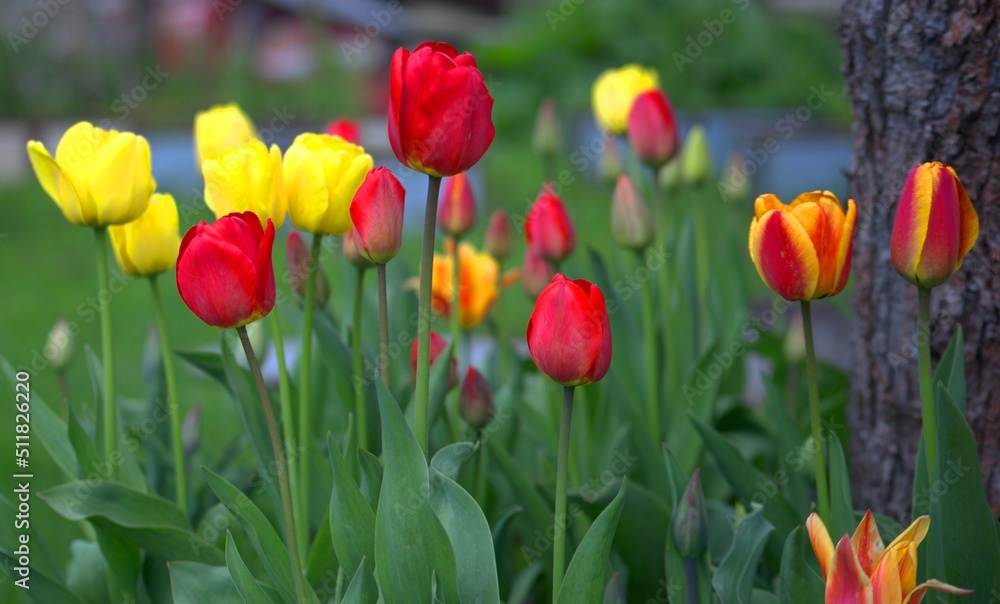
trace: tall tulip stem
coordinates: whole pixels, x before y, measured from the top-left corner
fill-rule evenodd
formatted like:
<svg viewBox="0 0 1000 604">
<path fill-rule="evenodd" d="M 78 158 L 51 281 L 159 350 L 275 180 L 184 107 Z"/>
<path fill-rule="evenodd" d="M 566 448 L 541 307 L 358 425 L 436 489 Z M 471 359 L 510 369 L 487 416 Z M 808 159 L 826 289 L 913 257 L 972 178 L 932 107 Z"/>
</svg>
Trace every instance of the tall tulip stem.
<svg viewBox="0 0 1000 604">
<path fill-rule="evenodd" d="M 452 239 L 452 297 L 450 307 L 450 320 L 452 335 L 452 355 L 455 360 L 456 364 L 460 365 L 461 358 L 460 354 L 461 342 L 460 288 L 459 279 L 460 281 L 459 253 L 458 249 L 460 241 L 460 237 L 456 234 Z"/>
<path fill-rule="evenodd" d="M 386 264 L 378 264 L 376 268 L 378 280 L 379 324 L 380 347 L 379 370 L 383 383 L 389 389 L 389 367 L 390 359 L 389 355 L 388 336 L 389 327 L 388 322 L 387 297 L 386 268 Z"/>
<path fill-rule="evenodd" d="M 653 308 L 653 293 L 650 287 L 643 287 L 642 298 L 642 312 L 643 326 L 648 336 L 644 338 L 647 376 L 646 384 L 647 406 L 647 418 L 651 440 L 654 445 L 660 440 L 660 415 L 658 389 L 658 378 L 659 370 L 657 366 L 655 330 L 655 318 Z M 644 252 L 638 252 L 640 267 L 644 261 Z"/>
<path fill-rule="evenodd" d="M 107 479 L 112 480 L 116 479 L 117 469 L 116 451 L 117 447 L 114 369 L 110 307 L 110 300 L 106 303 L 101 299 L 106 291 L 110 296 L 109 281 L 107 243 L 108 236 L 106 227 L 96 227 L 95 230 L 97 249 L 98 287 L 98 300 L 100 307 L 104 377 L 103 392 L 103 413 L 104 451 L 109 473 Z"/>
<path fill-rule="evenodd" d="M 353 356 L 355 407 L 355 411 L 357 422 L 357 444 L 359 448 L 367 450 L 367 409 L 364 394 L 364 383 L 361 335 L 361 322 L 363 302 L 363 286 L 366 269 L 360 266 L 357 270 L 354 299 L 353 320 L 351 331 L 351 339 Z"/>
<path fill-rule="evenodd" d="M 156 275 L 149 278 L 154 306 L 154 310 L 160 337 L 161 353 L 165 376 L 170 420 L 177 502 L 179 507 L 183 512 L 187 513 L 187 496 L 186 477 L 181 426 L 180 401 L 177 390 L 175 369 L 166 326 L 166 319 Z"/>
<path fill-rule="evenodd" d="M 923 424 L 926 460 L 930 484 L 933 484 L 936 459 L 937 429 L 934 411 L 934 396 L 933 392 L 930 347 L 930 300 L 931 288 L 918 287 L 919 304 L 918 325 L 918 356 L 922 419 Z"/>
<path fill-rule="evenodd" d="M 322 239 L 322 234 L 314 234 L 312 244 L 306 289 L 303 301 L 304 307 L 299 391 L 300 397 L 298 422 L 299 444 L 301 448 L 301 457 L 299 487 L 302 506 L 301 512 L 302 532 L 307 534 L 309 523 L 309 479 L 311 443 L 310 435 L 311 413 L 311 376 L 312 328 L 317 276 Z"/>
<path fill-rule="evenodd" d="M 428 452 L 428 411 L 430 356 L 431 286 L 437 207 L 442 177 L 429 176 L 427 194 L 421 254 L 418 311 L 418 356 L 416 382 L 416 406 L 415 410 L 416 438 L 425 454 Z"/>
<path fill-rule="evenodd" d="M 556 488 L 554 520 L 553 555 L 553 603 L 557 600 L 565 569 L 565 535 L 567 523 L 566 514 L 566 477 L 568 465 L 569 444 L 573 403 L 574 387 L 568 385 L 564 389 L 557 461 Z"/>
<path fill-rule="evenodd" d="M 693 558 L 685 558 L 687 597 L 688 604 L 699 604 L 699 593 L 697 560 Z"/>
<path fill-rule="evenodd" d="M 307 601 L 297 541 L 286 462 L 276 419 L 271 401 L 260 368 L 245 326 L 236 327 L 262 404 L 275 458 L 284 523 L 294 585 L 298 603 Z"/>
<path fill-rule="evenodd" d="M 805 300 L 801 301 L 803 328 L 805 341 L 810 409 L 811 428 L 815 449 L 815 464 L 818 504 L 821 518 L 829 523 L 829 501 L 821 422 L 819 394 L 810 301 Z"/>
<path fill-rule="evenodd" d="M 663 352 L 666 358 L 666 364 L 674 364 L 674 356 L 670 334 L 670 323 L 667 318 L 670 314 L 670 297 L 667 264 L 665 260 L 661 269 L 662 273 L 657 280 L 659 288 L 660 306 L 664 311 L 660 315 L 664 318 L 662 326 Z M 658 235 L 657 239 L 663 242 L 665 252 L 666 243 L 667 220 L 663 218 L 664 210 L 662 202 L 662 188 L 660 184 L 657 170 L 654 167 L 651 171 L 652 177 L 651 192 L 655 231 Z M 679 370 L 675 367 L 668 367 L 668 375 L 675 379 L 681 377 L 674 374 Z M 650 334 L 654 332 L 655 327 L 649 326 Z M 673 384 L 668 379 L 668 384 Z"/>
<path fill-rule="evenodd" d="M 299 479 L 294 454 L 296 442 L 294 416 L 292 409 L 291 393 L 284 348 L 284 341 L 277 304 L 270 314 L 271 325 L 276 358 L 278 366 L 280 407 L 282 419 L 282 429 L 287 458 L 287 465 L 296 521 L 295 527 L 300 545 L 300 558 L 305 556 L 304 545 L 307 540 L 306 525 L 302 522 L 303 516 L 303 504 L 298 486 Z"/>
</svg>

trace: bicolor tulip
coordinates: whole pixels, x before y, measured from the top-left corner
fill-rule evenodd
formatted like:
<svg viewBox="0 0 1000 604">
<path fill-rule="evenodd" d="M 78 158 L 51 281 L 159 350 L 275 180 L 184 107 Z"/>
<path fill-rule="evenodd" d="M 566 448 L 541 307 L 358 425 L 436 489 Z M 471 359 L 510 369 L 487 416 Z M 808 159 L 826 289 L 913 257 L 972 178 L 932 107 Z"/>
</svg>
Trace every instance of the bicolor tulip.
<svg viewBox="0 0 1000 604">
<path fill-rule="evenodd" d="M 529 353 L 540 371 L 556 382 L 565 386 L 584 385 L 601 380 L 609 369 L 612 353 L 611 330 L 603 293 L 597 286 L 583 279 L 569 280 L 561 273 L 555 276 L 552 281 L 538 296 L 527 326 L 526 335 Z"/>
<path fill-rule="evenodd" d="M 151 158 L 149 145 L 144 137 L 132 133 L 101 129 L 88 122 L 78 122 L 67 130 L 59 141 L 54 158 L 41 142 L 32 140 L 27 143 L 27 152 L 34 171 L 42 188 L 58 206 L 67 220 L 73 224 L 97 227 L 128 223 L 143 214 L 156 187 L 151 171 Z"/>
<path fill-rule="evenodd" d="M 532 133 L 532 148 L 536 154 L 553 156 L 558 154 L 562 147 L 562 135 L 557 105 L 554 98 L 549 97 L 544 99 L 539 107 Z"/>
<path fill-rule="evenodd" d="M 450 176 L 466 171 L 479 161 L 493 141 L 495 130 L 491 115 L 494 101 L 472 54 L 459 52 L 446 43 L 424 42 L 411 52 L 401 47 L 393 54 L 390 67 L 390 99 L 388 113 L 388 137 L 397 160 L 413 169 L 437 177 Z"/>
<path fill-rule="evenodd" d="M 283 223 L 287 209 L 287 199 L 282 170 L 282 156 L 276 144 L 269 148 L 261 141 L 254 139 L 239 147 L 227 149 L 216 159 L 206 161 L 201 165 L 205 183 L 205 202 L 218 219 L 233 213 L 252 212 L 257 216 L 262 226 L 270 219 L 278 229 Z"/>
<path fill-rule="evenodd" d="M 479 325 L 499 297 L 499 266 L 496 260 L 487 253 L 477 251 L 470 243 L 461 243 L 458 247 L 459 275 L 459 321 L 462 328 L 470 328 Z M 433 262 L 432 293 L 432 309 L 442 316 L 450 316 L 454 292 L 453 275 L 453 255 L 449 252 L 443 255 L 435 254 Z"/>
<path fill-rule="evenodd" d="M 322 134 L 305 133 L 298 135 L 285 154 L 284 169 L 284 180 L 287 188 L 289 216 L 293 224 L 298 228 L 311 233 L 323 235 L 342 235 L 348 233 L 352 226 L 350 208 L 354 197 L 373 165 L 373 160 L 362 148 L 339 137 Z"/>
<path fill-rule="evenodd" d="M 638 251 L 642 251 L 652 242 L 654 235 L 654 222 L 648 205 L 627 174 L 622 174 L 619 178 L 613 193 L 611 208 L 611 231 L 614 242 L 621 247 Z"/>
<path fill-rule="evenodd" d="M 343 249 L 344 255 L 348 262 L 357 267 L 362 269 L 374 266 L 373 263 L 360 253 L 357 243 L 357 238 L 356 229 L 352 228 L 351 232 L 345 235 L 343 239 Z"/>
<path fill-rule="evenodd" d="M 439 357 L 447 348 L 448 342 L 435 332 L 432 331 L 430 335 L 430 364 L 433 365 Z M 416 375 L 418 351 L 417 340 L 414 339 L 411 349 L 411 356 L 410 360 L 411 372 L 415 378 Z M 449 382 L 451 387 L 456 386 L 458 381 L 457 372 L 457 361 L 453 357 L 450 361 L 451 365 Z"/>
<path fill-rule="evenodd" d="M 657 169 L 674 157 L 678 150 L 679 144 L 677 129 L 673 111 L 668 98 L 660 89 L 646 91 L 636 97 L 628 117 L 628 139 L 631 148 L 636 157 L 646 165 Z"/>
<path fill-rule="evenodd" d="M 484 250 L 501 262 L 505 260 L 511 253 L 512 243 L 511 227 L 510 220 L 506 212 L 502 210 L 496 210 L 491 216 L 484 239 Z"/>
<path fill-rule="evenodd" d="M 474 194 L 471 186 L 465 173 L 461 173 L 444 180 L 441 197 L 439 202 L 438 225 L 443 231 L 453 236 L 461 236 L 468 232 L 474 225 L 476 214 L 476 206 Z"/>
<path fill-rule="evenodd" d="M 551 262 L 559 262 L 568 257 L 573 250 L 575 242 L 575 234 L 572 222 L 560 198 L 556 196 L 550 186 L 546 184 L 532 206 L 525 221 L 525 235 L 529 247 L 534 247 L 540 256 Z"/>
<path fill-rule="evenodd" d="M 617 69 L 610 69 L 603 72 L 594 83 L 592 90 L 592 106 L 596 121 L 601 130 L 611 134 L 623 134 L 627 131 L 629 115 L 636 97 L 645 92 L 657 88 L 659 84 L 658 76 L 655 70 L 635 64 L 629 64 Z"/>
<path fill-rule="evenodd" d="M 275 285 L 272 261 L 274 226 L 270 218 L 262 228 L 259 218 L 252 212 L 229 214 L 208 225 L 203 220 L 188 231 L 180 245 L 176 274 L 178 289 L 181 298 L 194 314 L 207 324 L 222 328 L 240 327 L 264 317 L 272 310 L 275 300 Z"/>
<path fill-rule="evenodd" d="M 250 118 L 235 104 L 227 104 L 213 107 L 208 110 L 196 114 L 194 126 L 195 150 L 199 167 L 205 161 L 218 159 L 223 152 L 229 149 L 240 147 L 257 137 L 257 132 Z"/>
<path fill-rule="evenodd" d="M 899 201 L 890 243 L 891 259 L 896 271 L 907 280 L 920 287 L 931 288 L 944 282 L 961 267 L 964 258 L 977 239 L 979 232 L 978 216 L 963 185 L 952 168 L 937 161 L 914 166 L 909 172 Z"/>
<path fill-rule="evenodd" d="M 289 282 L 294 293 L 302 300 L 306 295 L 308 274 L 311 257 L 309 248 L 298 231 L 294 230 L 289 233 L 287 240 L 286 252 L 288 275 Z M 314 297 L 315 304 L 322 308 L 326 306 L 329 296 L 330 286 L 324 271 L 319 266 L 317 270 Z"/>
<path fill-rule="evenodd" d="M 883 544 L 872 514 L 868 511 L 852 536 L 843 535 L 835 548 L 827 529 L 817 514 L 811 514 L 805 524 L 826 584 L 825 604 L 919 604 L 929 588 L 951 594 L 970 594 L 971 590 L 961 589 L 933 579 L 917 585 L 917 550 L 929 530 L 930 518 L 926 516 L 919 517 L 887 546 Z"/>
<path fill-rule="evenodd" d="M 401 183 L 387 168 L 380 166 L 369 171 L 360 187 L 355 194 L 350 207 L 350 216 L 354 226 L 350 236 L 359 254 L 373 263 L 385 264 L 395 257 L 401 247 L 405 191 Z"/>
<path fill-rule="evenodd" d="M 533 299 L 537 298 L 547 285 L 549 284 L 556 273 L 555 269 L 550 262 L 541 257 L 535 249 L 529 246 L 526 250 L 521 270 L 522 285 L 526 295 Z"/>
<path fill-rule="evenodd" d="M 178 212 L 174 198 L 169 194 L 152 194 L 146 211 L 136 219 L 126 224 L 108 227 L 114 252 L 119 264 L 127 274 L 134 276 L 152 276 L 170 269 L 175 265 L 181 240 L 178 231 Z"/>
<path fill-rule="evenodd" d="M 488 424 L 495 414 L 495 405 L 492 391 L 487 381 L 480 371 L 470 366 L 467 370 L 465 377 L 461 386 L 459 402 L 459 411 L 464 420 L 475 430 L 481 430 Z"/>
<path fill-rule="evenodd" d="M 346 141 L 357 145 L 361 145 L 360 132 L 360 128 L 358 123 L 349 119 L 341 117 L 336 120 L 329 123 L 326 128 L 326 134 L 333 136 L 338 136 L 342 138 Z"/>
<path fill-rule="evenodd" d="M 849 199 L 846 215 L 836 197 L 828 190 L 801 194 L 789 204 L 784 204 L 772 194 L 760 195 L 755 202 L 755 217 L 751 224 L 749 235 L 750 256 L 761 278 L 770 289 L 790 301 L 810 300 L 835 295 L 843 289 L 849 277 L 853 237 L 857 214 L 855 202 Z"/>
</svg>

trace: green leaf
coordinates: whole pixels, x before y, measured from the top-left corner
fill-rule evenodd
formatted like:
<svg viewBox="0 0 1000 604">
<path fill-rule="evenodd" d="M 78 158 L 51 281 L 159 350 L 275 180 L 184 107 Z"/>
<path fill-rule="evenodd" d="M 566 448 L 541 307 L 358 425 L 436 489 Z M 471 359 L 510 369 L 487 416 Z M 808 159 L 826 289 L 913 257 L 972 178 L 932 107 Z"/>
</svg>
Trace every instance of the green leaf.
<svg viewBox="0 0 1000 604">
<path fill-rule="evenodd" d="M 623 481 L 619 493 L 609 505 L 596 519 L 581 542 L 570 562 L 556 600 L 556 604 L 574 604 L 602 601 L 605 587 L 607 582 L 609 565 L 608 560 L 628 489 L 627 481 Z"/>
<path fill-rule="evenodd" d="M 138 579 L 141 567 L 141 553 L 136 546 L 103 527 L 95 524 L 97 541 L 109 571 L 106 575 L 108 590 L 113 602 L 131 602 L 136 600 Z"/>
<path fill-rule="evenodd" d="M 72 408 L 68 408 L 67 427 L 69 440 L 73 447 L 79 462 L 78 478 L 83 479 L 87 477 L 87 473 L 98 466 L 99 462 L 99 457 L 94 443 L 81 425 L 77 416 L 74 412 Z"/>
<path fill-rule="evenodd" d="M 273 600 L 269 597 L 253 576 L 245 564 L 230 534 L 227 530 L 225 557 L 230 576 L 245 604 L 274 604 Z"/>
<path fill-rule="evenodd" d="M 823 580 L 806 561 L 806 540 L 805 531 L 800 527 L 796 527 L 790 534 L 785 543 L 778 582 L 778 592 L 780 604 L 800 604 L 804 602 L 822 602 L 824 598 L 825 586 Z"/>
<path fill-rule="evenodd" d="M 459 602 L 456 587 L 456 561 L 448 536 L 428 502 L 429 484 L 428 470 L 424 455 L 391 394 L 379 380 L 376 386 L 381 416 L 385 465 L 378 509 L 376 513 L 375 564 L 379 585 L 386 602 L 430 603 L 432 579 L 436 576 L 440 584 L 439 596 L 448 604 Z"/>
<path fill-rule="evenodd" d="M 516 506 L 506 510 L 493 525 L 492 534 L 494 553 L 494 558 L 498 561 L 497 572 L 500 585 L 505 586 L 512 585 L 513 573 L 511 561 L 507 556 L 508 542 L 508 531 L 514 518 L 523 513 L 523 508 Z"/>
<path fill-rule="evenodd" d="M 628 488 L 621 517 L 614 539 L 614 547 L 629 571 L 627 584 L 629 601 L 644 601 L 649 594 L 655 594 L 665 579 L 665 550 L 661 536 L 669 534 L 671 513 L 667 504 L 653 492 L 638 484 L 632 483 Z"/>
<path fill-rule="evenodd" d="M 711 583 L 723 604 L 750 604 L 753 584 L 759 562 L 769 536 L 775 528 L 765 518 L 763 507 L 758 507 L 737 526 L 732 547 L 721 562 Z"/>
<path fill-rule="evenodd" d="M 353 405 L 355 397 L 354 388 L 352 382 L 353 354 L 351 349 L 342 337 L 329 314 L 325 312 L 315 312 L 313 318 L 313 328 L 319 348 L 324 352 L 320 356 L 326 361 L 335 391 L 341 402 L 346 405 Z M 366 402 L 374 399 L 371 380 L 365 380 L 363 389 Z"/>
<path fill-rule="evenodd" d="M 430 465 L 432 469 L 454 481 L 458 481 L 458 474 L 462 464 L 469 459 L 476 449 L 475 443 L 464 441 L 451 444 L 444 447 L 437 451 L 433 457 Z"/>
<path fill-rule="evenodd" d="M 451 361 L 454 347 L 449 343 L 447 347 L 437 358 L 430 368 L 428 403 L 428 429 L 432 430 L 444 410 L 446 396 L 451 388 Z M 415 429 L 415 391 L 414 395 L 405 411 L 406 421 L 411 430 Z"/>
<path fill-rule="evenodd" d="M 244 601 L 232 580 L 228 568 L 221 566 L 214 566 L 192 562 L 168 562 L 174 604 L 204 604 L 210 602 L 214 604 L 243 604 Z"/>
<path fill-rule="evenodd" d="M 838 437 L 831 431 L 828 450 L 829 470 L 830 517 L 829 521 L 830 535 L 840 536 L 845 534 L 852 535 L 858 524 L 853 510 L 849 472 L 844 452 Z"/>
<path fill-rule="evenodd" d="M 798 452 L 802 451 L 803 441 L 801 435 L 789 415 L 779 391 L 772 378 L 767 376 L 762 376 L 767 393 L 766 402 L 768 414 L 773 420 L 776 426 L 777 439 L 776 454 L 779 469 L 787 476 L 787 483 L 783 489 L 790 503 L 800 517 L 805 517 L 809 511 L 810 503 L 808 484 L 799 469 L 792 466 L 791 460 L 798 456 Z"/>
<path fill-rule="evenodd" d="M 227 509 L 229 515 L 235 517 L 250 539 L 265 571 L 275 587 L 286 600 L 295 601 L 295 590 L 288 551 L 278 534 L 258 507 L 241 491 L 218 475 L 204 467 L 206 481 L 212 490 Z"/>
<path fill-rule="evenodd" d="M 371 569 L 369 570 L 370 565 L 366 560 L 362 560 L 349 584 L 342 600 L 340 604 L 375 604 L 378 600 L 379 596 L 378 587 L 373 577 Z"/>
<path fill-rule="evenodd" d="M 970 589 L 983 596 L 1000 592 L 1000 542 L 996 520 L 992 513 L 981 478 L 976 441 L 964 415 L 943 385 L 939 384 L 935 395 L 935 414 L 938 431 L 937 457 L 933 484 L 935 488 L 930 503 L 931 522 L 928 535 L 928 576 L 964 588 Z M 947 602 L 963 602 L 960 596 L 946 596 Z"/>
<path fill-rule="evenodd" d="M 329 505 L 330 525 L 330 534 L 339 562 L 344 569 L 358 568 L 363 560 L 368 560 L 370 566 L 375 560 L 375 515 L 361 492 L 336 444 L 328 432 L 327 439 L 332 469 L 333 484 Z"/>
<path fill-rule="evenodd" d="M 686 576 L 686 561 L 679 552 L 672 535 L 672 524 L 668 522 L 664 546 L 666 583 L 663 587 L 672 601 L 685 602 L 689 600 Z M 662 449 L 665 466 L 669 477 L 666 503 L 671 519 L 674 510 L 690 479 L 668 447 L 664 445 Z M 695 561 L 698 573 L 698 582 L 697 589 L 699 602 L 711 602 L 711 593 L 709 559 L 709 552 L 707 551 Z"/>
<path fill-rule="evenodd" d="M 92 541 L 75 540 L 70 544 L 71 556 L 66 573 L 66 588 L 86 600 L 92 602 L 109 601 L 106 577 L 108 572 L 106 562 L 98 544 Z"/>
<path fill-rule="evenodd" d="M 503 445 L 495 439 L 488 439 L 484 442 L 488 448 L 491 459 L 496 459 L 506 475 L 519 499 L 518 503 L 524 506 L 528 517 L 535 528 L 544 530 L 552 521 L 552 515 L 551 508 L 524 472 L 521 467 L 517 465 Z M 500 473 L 494 473 L 491 478 L 498 477 Z"/>
<path fill-rule="evenodd" d="M 382 482 L 383 470 L 382 465 L 378 458 L 366 450 L 357 449 L 357 458 L 361 471 L 361 479 L 360 488 L 373 512 L 377 509 Z"/>
<path fill-rule="evenodd" d="M 697 363 L 688 371 L 682 384 L 679 394 L 673 402 L 666 441 L 671 443 L 671 450 L 686 472 L 692 472 L 703 452 L 702 440 L 690 428 L 689 421 L 707 423 L 711 421 L 715 403 L 723 376 L 714 379 L 710 377 L 712 367 L 722 367 L 712 346 L 708 346 L 698 359 Z M 729 354 L 729 363 L 734 363 L 733 357 Z"/>
<path fill-rule="evenodd" d="M 59 485 L 38 494 L 59 515 L 72 521 L 89 520 L 95 525 L 147 551 L 171 560 L 203 560 L 211 564 L 220 564 L 225 560 L 222 552 L 190 530 L 184 513 L 172 503 L 155 495 L 145 494 L 120 483 L 110 482 L 80 481 Z"/>
<path fill-rule="evenodd" d="M 33 601 L 43 603 L 76 604 L 88 604 L 75 593 L 65 587 L 56 580 L 44 572 L 36 568 L 32 568 L 27 583 Z M 18 566 L 17 558 L 0 545 L 0 560 L 3 564 L 5 571 Z M 13 574 L 8 578 L 13 581 L 17 581 L 23 579 L 17 572 L 9 571 Z M 7 573 L 0 575 L 8 579 Z"/>
</svg>

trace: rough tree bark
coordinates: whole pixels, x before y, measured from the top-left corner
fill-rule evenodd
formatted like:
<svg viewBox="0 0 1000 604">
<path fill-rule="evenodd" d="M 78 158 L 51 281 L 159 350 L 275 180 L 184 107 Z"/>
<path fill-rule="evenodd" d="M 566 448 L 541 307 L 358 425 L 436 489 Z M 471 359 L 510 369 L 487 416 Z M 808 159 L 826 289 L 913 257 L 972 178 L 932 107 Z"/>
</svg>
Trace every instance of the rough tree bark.
<svg viewBox="0 0 1000 604">
<path fill-rule="evenodd" d="M 846 0 L 841 25 L 844 76 L 853 111 L 854 161 L 850 174 L 851 193 L 860 205 L 854 252 L 856 322 L 851 399 L 849 413 L 855 503 L 907 520 L 912 496 L 912 475 L 920 428 L 920 414 L 916 344 L 917 290 L 896 274 L 889 259 L 889 241 L 898 197 L 907 172 L 915 163 L 937 160 L 955 167 L 979 214 L 981 234 L 960 272 L 933 292 L 932 354 L 935 365 L 959 324 L 964 330 L 969 419 L 979 444 L 981 470 L 994 513 L 1000 516 L 1000 148 L 1000 3 L 993 0 Z"/>
</svg>

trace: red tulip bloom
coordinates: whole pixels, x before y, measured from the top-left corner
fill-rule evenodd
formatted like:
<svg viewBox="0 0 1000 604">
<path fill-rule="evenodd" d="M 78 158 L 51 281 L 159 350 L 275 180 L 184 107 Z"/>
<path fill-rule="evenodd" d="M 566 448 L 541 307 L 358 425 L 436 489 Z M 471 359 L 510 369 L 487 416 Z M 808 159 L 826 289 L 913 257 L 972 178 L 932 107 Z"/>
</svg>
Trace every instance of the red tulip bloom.
<svg viewBox="0 0 1000 604">
<path fill-rule="evenodd" d="M 553 192 L 550 185 L 546 184 L 530 210 L 525 223 L 525 232 L 528 245 L 534 248 L 540 257 L 553 262 L 558 262 L 568 257 L 574 248 L 575 238 L 574 228 L 562 202 Z"/>
<path fill-rule="evenodd" d="M 333 136 L 338 136 L 351 143 L 356 145 L 360 145 L 360 128 L 358 123 L 349 119 L 341 117 L 334 121 L 329 123 L 326 128 L 326 134 Z"/>
<path fill-rule="evenodd" d="M 569 280 L 562 274 L 558 274 L 539 296 L 528 323 L 526 335 L 529 352 L 540 371 L 556 382 L 566 386 L 584 385 L 601 380 L 609 369 L 612 353 L 611 331 L 604 296 L 597 286 L 583 279 Z"/>
<path fill-rule="evenodd" d="M 444 352 L 449 343 L 436 333 L 432 331 L 430 335 L 430 364 L 432 367 L 440 355 Z M 417 340 L 414 338 L 411 350 L 411 357 L 410 361 L 411 371 L 415 378 L 417 369 L 418 345 Z M 451 361 L 450 380 L 449 380 L 451 388 L 458 383 L 457 370 L 457 363 L 454 357 Z"/>
<path fill-rule="evenodd" d="M 176 271 L 178 290 L 181 298 L 200 319 L 210 325 L 223 328 L 239 327 L 264 317 L 272 310 L 275 300 L 275 284 L 272 263 L 274 228 L 272 221 L 268 218 L 266 229 L 261 227 L 260 219 L 252 212 L 228 214 L 209 225 L 202 221 L 187 232 L 180 246 Z"/>
<path fill-rule="evenodd" d="M 676 124 L 672 108 L 666 95 L 661 90 L 650 90 L 639 95 L 635 100 L 630 111 L 628 121 L 628 139 L 633 152 L 640 161 L 654 168 L 660 168 L 675 155 L 679 146 Z"/>
<path fill-rule="evenodd" d="M 461 53 L 446 43 L 424 42 L 411 53 L 402 47 L 394 53 L 390 68 L 390 103 L 388 111 L 388 135 L 391 146 L 398 160 L 413 169 L 436 177 L 451 176 L 468 170 L 482 157 L 492 142 L 495 132 L 491 117 L 494 100 L 486 86 L 484 78 L 471 54 Z"/>
<path fill-rule="evenodd" d="M 445 180 L 443 186 L 438 217 L 438 225 L 444 231 L 453 236 L 463 235 L 473 228 L 476 216 L 476 207 L 474 195 L 465 173 L 460 173 Z"/>
<path fill-rule="evenodd" d="M 403 221 L 405 190 L 397 178 L 385 167 L 380 166 L 371 170 L 354 196 L 350 209 L 350 213 L 354 226 L 351 236 L 359 254 L 374 263 L 384 264 L 391 260 L 398 252 L 401 244 Z"/>
</svg>

